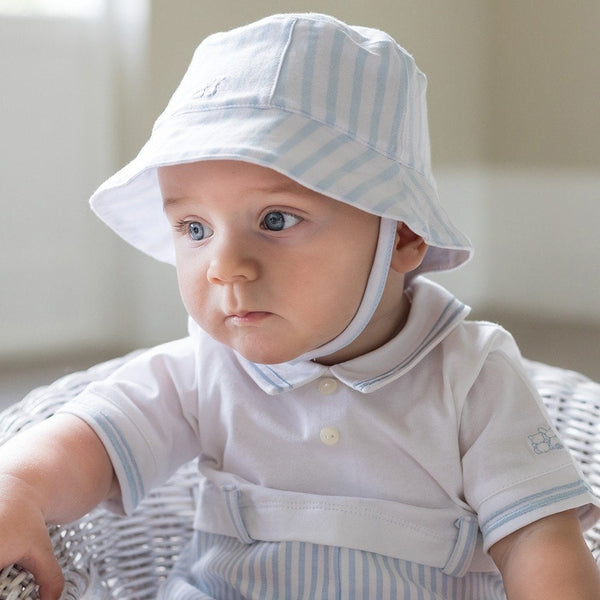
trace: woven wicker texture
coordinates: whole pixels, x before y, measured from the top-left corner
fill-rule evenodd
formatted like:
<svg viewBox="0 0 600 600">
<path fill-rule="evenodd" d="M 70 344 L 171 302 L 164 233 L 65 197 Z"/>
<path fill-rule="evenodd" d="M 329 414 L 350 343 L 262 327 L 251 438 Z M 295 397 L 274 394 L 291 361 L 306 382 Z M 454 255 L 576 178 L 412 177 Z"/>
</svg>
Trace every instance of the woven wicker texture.
<svg viewBox="0 0 600 600">
<path fill-rule="evenodd" d="M 54 550 L 65 573 L 66 585 L 61 600 L 78 600 L 84 597 L 96 600 L 149 600 L 156 597 L 157 589 L 191 535 L 194 509 L 192 488 L 195 478 L 194 462 L 185 465 L 164 485 L 150 493 L 131 517 L 119 517 L 99 507 L 75 523 L 50 529 Z M 526 365 L 534 384 L 538 389 L 563 440 L 575 455 L 585 476 L 596 494 L 600 495 L 600 385 L 575 372 L 528 361 Z M 21 401 L 0 414 L 0 443 L 20 430 L 52 415 L 62 404 L 75 396 L 90 382 L 105 377 L 133 355 L 127 356 L 94 366 L 88 370 L 68 375 L 47 386 L 34 390 Z M 15 565 L 0 571 L 0 600 L 38 600 L 32 576 Z M 585 534 L 596 560 L 600 562 L 600 525 Z"/>
</svg>

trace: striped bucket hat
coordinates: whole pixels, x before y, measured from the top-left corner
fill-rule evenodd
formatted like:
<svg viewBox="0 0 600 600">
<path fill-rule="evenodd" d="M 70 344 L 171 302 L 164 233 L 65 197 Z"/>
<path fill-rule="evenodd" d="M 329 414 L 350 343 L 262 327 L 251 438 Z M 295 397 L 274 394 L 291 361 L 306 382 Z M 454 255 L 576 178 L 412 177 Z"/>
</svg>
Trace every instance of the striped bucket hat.
<svg viewBox="0 0 600 600">
<path fill-rule="evenodd" d="M 105 182 L 91 197 L 92 210 L 127 242 L 161 261 L 174 263 L 174 251 L 169 227 L 163 211 L 156 168 L 165 165 L 213 159 L 243 160 L 277 170 L 311 189 L 371 213 L 405 223 L 430 245 L 419 272 L 453 269 L 470 258 L 472 249 L 468 239 L 451 223 L 439 201 L 431 169 L 425 92 L 427 79 L 417 68 L 412 57 L 385 33 L 375 29 L 349 26 L 329 16 L 314 14 L 275 15 L 240 28 L 210 36 L 200 44 L 185 75 L 162 115 L 157 119 L 150 138 L 134 160 Z"/>
</svg>

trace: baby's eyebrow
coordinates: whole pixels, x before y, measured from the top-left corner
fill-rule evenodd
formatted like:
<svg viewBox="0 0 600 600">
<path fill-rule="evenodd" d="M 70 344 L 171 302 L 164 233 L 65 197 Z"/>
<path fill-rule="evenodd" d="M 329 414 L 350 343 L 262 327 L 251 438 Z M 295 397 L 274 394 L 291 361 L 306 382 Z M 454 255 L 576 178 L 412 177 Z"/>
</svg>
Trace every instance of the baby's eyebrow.
<svg viewBox="0 0 600 600">
<path fill-rule="evenodd" d="M 164 197 L 163 200 L 163 212 L 164 210 L 165 212 L 168 207 L 176 205 L 183 202 L 187 200 L 186 198 L 182 197 Z"/>
<path fill-rule="evenodd" d="M 270 184 L 272 185 L 267 184 L 255 187 L 248 191 L 271 194 L 287 194 L 291 193 L 300 194 L 307 194 L 316 193 L 311 190 L 292 180 L 289 181 Z M 165 210 L 169 207 L 181 203 L 192 200 L 191 198 L 183 197 L 163 197 L 163 210 Z"/>
<path fill-rule="evenodd" d="M 279 182 L 271 184 L 266 184 L 263 186 L 257 186 L 258 191 L 273 193 L 283 193 L 297 191 L 306 189 L 300 184 L 292 180 L 288 180 L 290 181 Z"/>
</svg>

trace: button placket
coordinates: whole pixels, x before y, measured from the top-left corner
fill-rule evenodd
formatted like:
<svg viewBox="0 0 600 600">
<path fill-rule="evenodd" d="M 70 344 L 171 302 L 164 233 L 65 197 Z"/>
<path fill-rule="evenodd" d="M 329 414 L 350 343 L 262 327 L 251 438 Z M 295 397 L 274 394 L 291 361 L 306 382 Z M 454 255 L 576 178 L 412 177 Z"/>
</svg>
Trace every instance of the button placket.
<svg viewBox="0 0 600 600">
<path fill-rule="evenodd" d="M 317 389 L 320 394 L 324 396 L 330 396 L 336 393 L 339 388 L 339 382 L 333 377 L 323 377 L 317 381 Z M 340 438 L 340 431 L 336 427 L 330 426 L 325 426 L 320 429 L 319 434 L 319 438 L 324 445 L 333 446 L 339 442 Z"/>
</svg>

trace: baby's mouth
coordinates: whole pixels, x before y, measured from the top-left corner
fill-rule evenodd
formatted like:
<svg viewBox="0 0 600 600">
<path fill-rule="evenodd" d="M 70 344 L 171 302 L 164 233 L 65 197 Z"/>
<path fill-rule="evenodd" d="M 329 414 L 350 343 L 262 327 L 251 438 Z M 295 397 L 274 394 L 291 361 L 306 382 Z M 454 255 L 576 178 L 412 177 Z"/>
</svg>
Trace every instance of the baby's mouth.
<svg viewBox="0 0 600 600">
<path fill-rule="evenodd" d="M 227 320 L 232 323 L 238 325 L 255 325 L 259 324 L 269 317 L 272 313 L 267 312 L 263 311 L 238 311 L 238 312 L 228 315 Z"/>
</svg>

